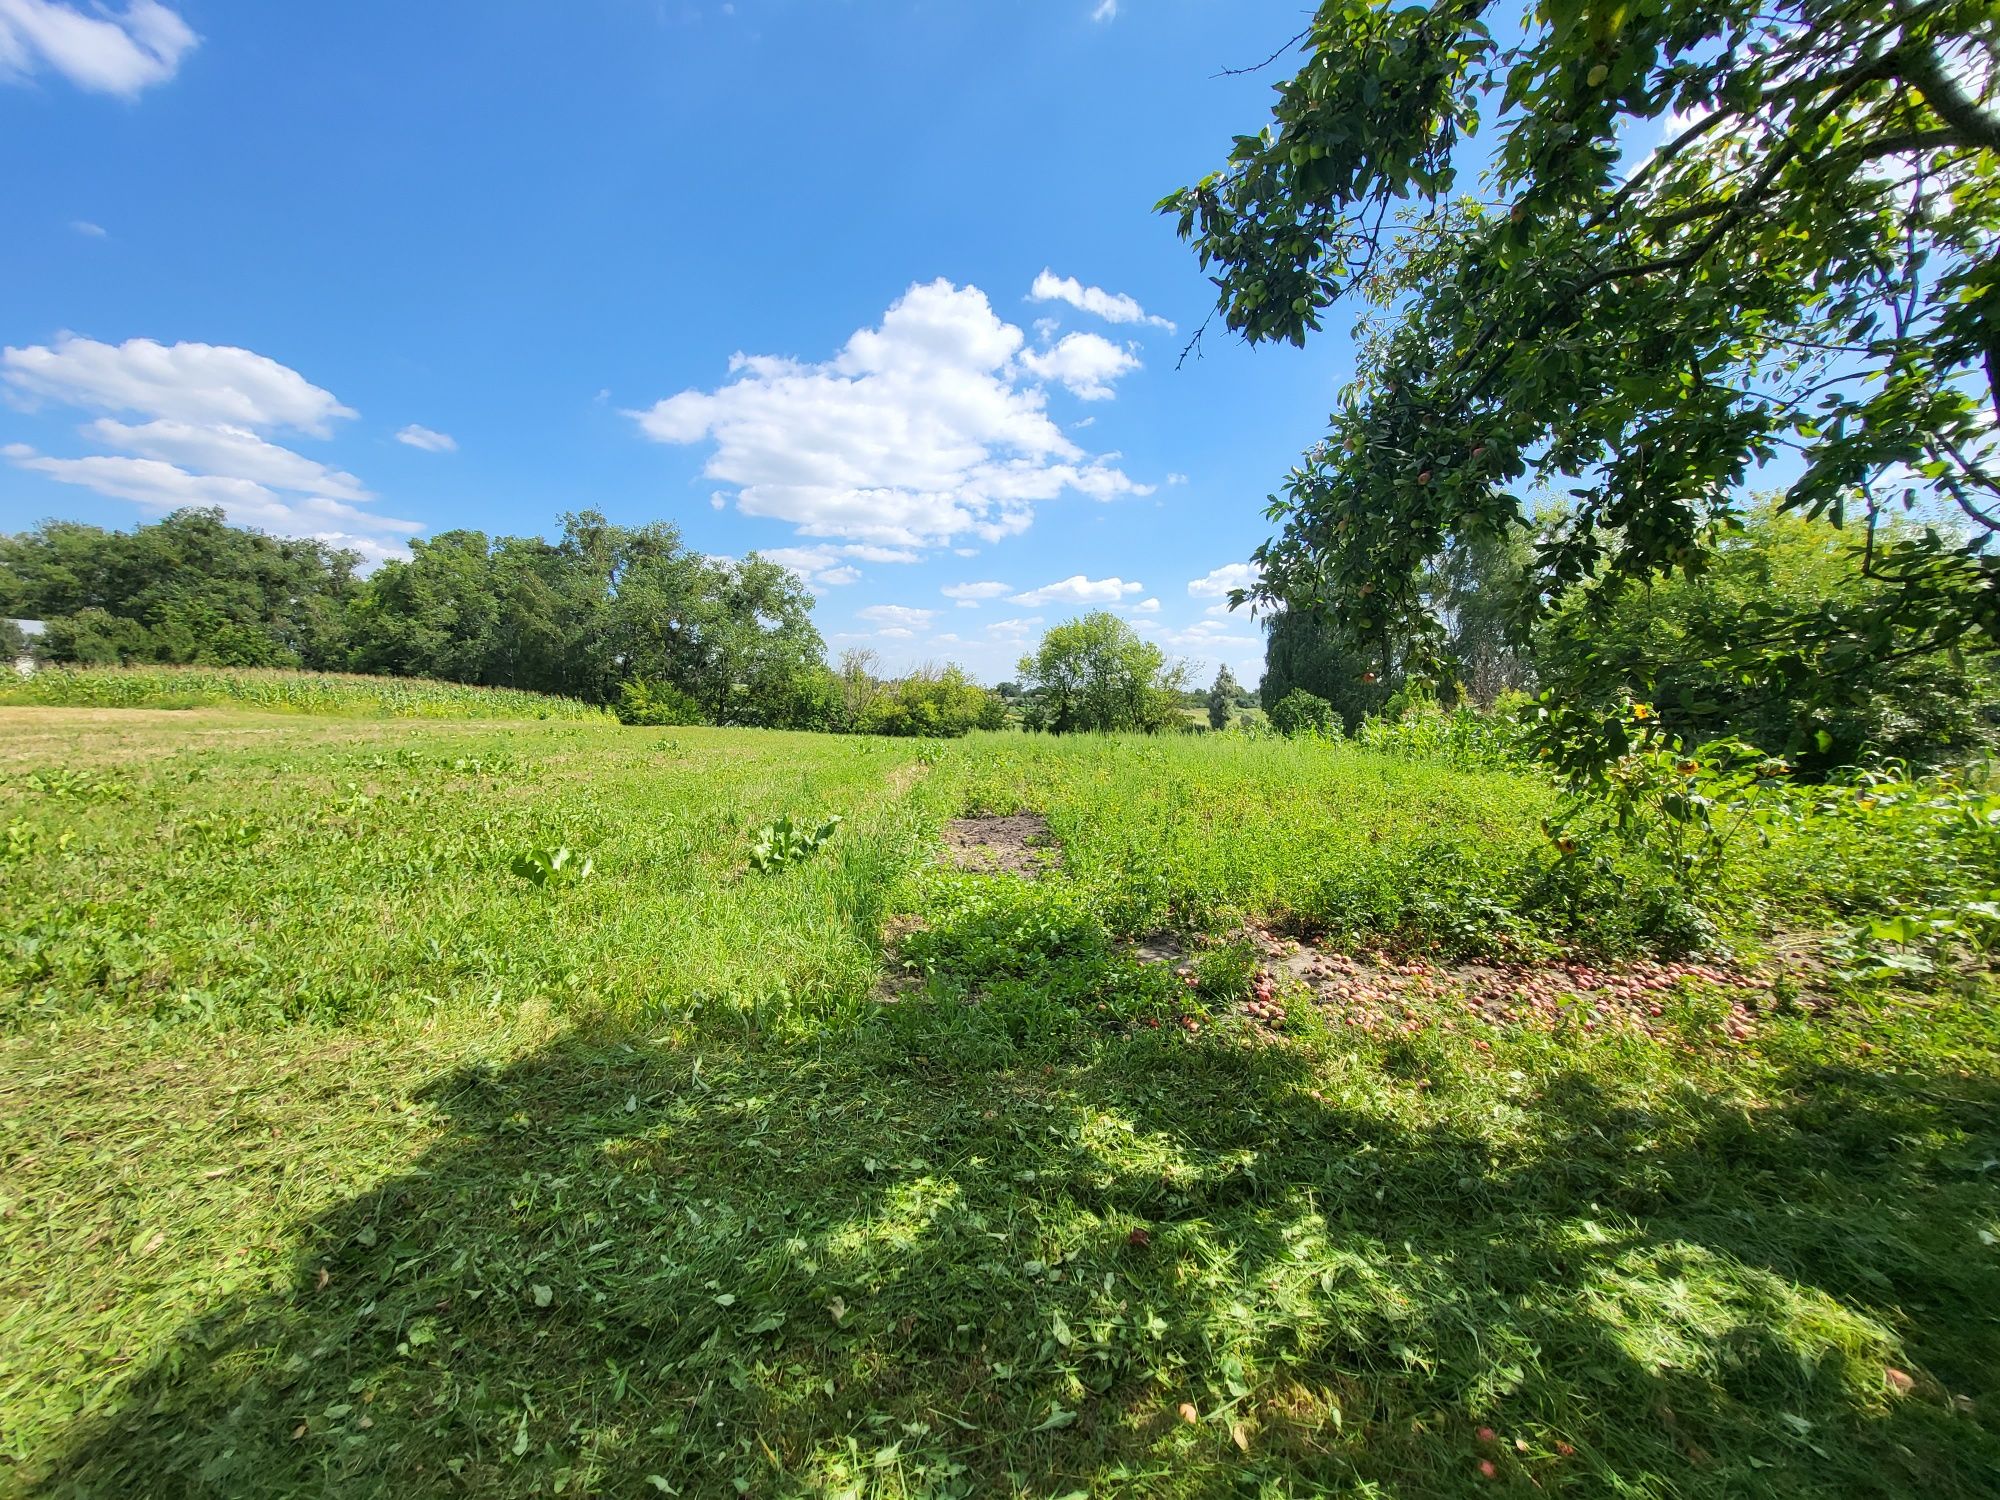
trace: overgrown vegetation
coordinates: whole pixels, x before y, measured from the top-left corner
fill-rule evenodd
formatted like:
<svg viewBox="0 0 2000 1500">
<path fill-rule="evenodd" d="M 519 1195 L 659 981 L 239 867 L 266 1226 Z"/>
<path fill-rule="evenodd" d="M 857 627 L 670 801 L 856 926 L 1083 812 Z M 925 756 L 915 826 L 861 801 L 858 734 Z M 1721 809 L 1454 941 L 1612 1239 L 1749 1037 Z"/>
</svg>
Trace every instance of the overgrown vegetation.
<svg viewBox="0 0 2000 1500">
<path fill-rule="evenodd" d="M 0 1152 L 4 1454 L 29 1492 L 852 1493 L 866 1495 L 1303 1492 L 1982 1496 L 1995 1474 L 2000 1226 L 1991 982 L 1946 940 L 1930 972 L 1847 979 L 1777 932 L 1830 932 L 2000 884 L 1985 790 L 1967 781 L 1810 789 L 1689 899 L 1644 840 L 1566 857 L 1541 831 L 1557 797 L 1537 779 L 1321 740 L 976 736 L 947 747 L 711 730 L 299 720 L 276 732 L 208 711 L 171 725 L 56 713 L 0 719 Z M 1717 959 L 1652 994 L 1658 1018 L 1627 1025 L 1576 1002 L 1504 1013 L 1472 1005 L 1453 954 L 1506 960 L 1538 992 L 1584 983 L 1538 957 L 1648 952 L 1683 939 L 1689 912 L 1773 987 L 1732 993 Z M 1062 854 L 1034 880 L 949 870 L 934 855 L 949 815 L 1041 811 Z M 1351 1006 L 1306 991 L 1287 967 L 1286 931 L 1373 974 Z M 746 851 L 794 809 L 846 820 L 812 856 L 746 872 Z"/>
<path fill-rule="evenodd" d="M 1441 640 L 1428 655 L 1407 638 L 1379 629 L 1373 642 L 1356 640 L 1327 612 L 1296 604 L 1270 618 L 1263 691 L 1270 702 L 1304 691 L 1331 704 L 1348 734 L 1428 714 L 1432 707 L 1476 708 L 1490 718 L 1519 717 L 1526 704 L 1520 689 L 1540 689 L 1541 710 L 1526 719 L 1530 731 L 1547 726 L 1537 745 L 1566 754 L 1559 768 L 1586 774 L 1598 765 L 1603 730 L 1637 700 L 1657 713 L 1659 728 L 1689 747 L 1720 739 L 1744 740 L 1786 757 L 1812 778 L 1879 757 L 1940 768 L 1988 753 L 2000 722 L 2000 689 L 1987 657 L 1943 650 L 1870 654 L 1850 641 L 1823 660 L 1827 681 L 1803 687 L 1796 672 L 1767 670 L 1755 654 L 1722 649 L 1752 619 L 1798 618 L 1822 609 L 1877 609 L 1886 587 L 1868 576 L 1863 547 L 1833 525 L 1787 513 L 1767 499 L 1747 509 L 1697 573 L 1638 583 L 1589 585 L 1573 590 L 1514 647 L 1504 617 L 1524 585 L 1526 542 L 1510 553 L 1453 546 L 1429 574 L 1424 607 Z"/>
<path fill-rule="evenodd" d="M 592 705 L 539 693 L 431 681 L 350 674 L 176 666 L 122 668 L 51 665 L 25 677 L 0 675 L 0 704 L 60 707 L 183 709 L 228 705 L 320 716 L 348 714 L 397 718 L 468 719 L 601 720 L 605 713 Z"/>
</svg>

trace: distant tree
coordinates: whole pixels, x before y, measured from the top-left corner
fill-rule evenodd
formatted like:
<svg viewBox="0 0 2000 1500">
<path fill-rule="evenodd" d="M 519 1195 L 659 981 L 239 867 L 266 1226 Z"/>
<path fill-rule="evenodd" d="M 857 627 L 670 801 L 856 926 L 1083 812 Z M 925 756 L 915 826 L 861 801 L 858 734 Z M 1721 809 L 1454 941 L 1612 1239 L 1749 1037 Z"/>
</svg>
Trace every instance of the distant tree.
<svg viewBox="0 0 2000 1500">
<path fill-rule="evenodd" d="M 12 618 L 0 617 L 0 671 L 4 671 L 8 664 L 27 655 L 29 651 L 28 637 Z"/>
<path fill-rule="evenodd" d="M 1534 680 L 1532 655 L 1517 625 L 1533 557 L 1534 534 L 1526 527 L 1514 527 L 1502 533 L 1453 537 L 1426 571 L 1424 587 L 1428 610 L 1442 625 L 1444 649 L 1440 685 L 1448 696 L 1463 695 L 1481 707 L 1490 707 L 1504 693 L 1525 690 Z"/>
<path fill-rule="evenodd" d="M 1266 665 L 1258 697 L 1268 713 L 1293 691 L 1303 691 L 1331 704 L 1344 729 L 1352 734 L 1366 716 L 1378 712 L 1393 689 L 1384 679 L 1379 650 L 1352 639 L 1329 615 L 1308 607 L 1280 608 L 1266 616 Z"/>
<path fill-rule="evenodd" d="M 55 615 L 45 622 L 45 631 L 36 644 L 36 656 L 51 662 L 91 666 L 112 666 L 161 660 L 156 654 L 153 635 L 144 624 L 93 606 L 65 615 Z"/>
<path fill-rule="evenodd" d="M 1212 730 L 1221 731 L 1229 726 L 1232 708 L 1236 706 L 1241 696 L 1241 689 L 1229 668 L 1224 665 L 1219 667 L 1213 684 L 1209 692 L 1206 705 L 1208 721 Z"/>
<path fill-rule="evenodd" d="M 545 674 L 525 670 L 501 643 L 519 644 L 517 631 L 500 629 L 501 601 L 488 537 L 479 531 L 455 530 L 410 541 L 411 559 L 386 563 L 367 581 L 352 609 L 352 666 L 363 672 L 427 677 L 497 686 L 542 688 Z"/>
<path fill-rule="evenodd" d="M 1185 669 L 1168 665 L 1160 649 L 1139 637 L 1129 623 L 1106 611 L 1098 611 L 1048 630 L 1036 652 L 1022 658 L 1018 667 L 1027 704 L 1023 719 L 1028 727 L 1054 733 L 1136 731 L 1157 732 L 1176 720 L 1175 697 L 1185 689 Z"/>
<path fill-rule="evenodd" d="M 677 539 L 653 538 L 612 575 L 613 594 L 605 609 L 605 641 L 615 673 L 636 671 L 675 683 L 701 703 L 713 723 L 778 727 L 824 720 L 838 700 L 823 660 L 823 641 L 809 619 L 813 598 L 794 574 L 753 554 L 742 562 L 706 557 L 678 548 Z"/>
<path fill-rule="evenodd" d="M 848 648 L 842 653 L 836 672 L 840 685 L 843 711 L 850 726 L 860 726 L 870 706 L 883 690 L 882 660 L 879 654 L 870 648 Z"/>
<path fill-rule="evenodd" d="M 994 688 L 999 697 L 1010 702 L 1019 699 L 1022 695 L 1022 689 L 1018 683 L 1011 681 L 1003 681 Z"/>
<path fill-rule="evenodd" d="M 588 510 L 564 517 L 561 538 L 490 538 L 477 531 L 457 531 L 413 543 L 410 559 L 387 562 L 368 580 L 353 608 L 353 663 L 360 669 L 552 692 L 596 702 L 619 702 L 625 683 L 639 681 L 652 696 L 668 687 L 692 700 L 706 721 L 725 724 L 839 726 L 840 694 L 823 662 L 823 642 L 810 620 L 812 598 L 794 574 L 754 555 L 740 562 L 704 556 L 683 546 L 676 528 L 662 523 L 626 528 Z"/>
</svg>

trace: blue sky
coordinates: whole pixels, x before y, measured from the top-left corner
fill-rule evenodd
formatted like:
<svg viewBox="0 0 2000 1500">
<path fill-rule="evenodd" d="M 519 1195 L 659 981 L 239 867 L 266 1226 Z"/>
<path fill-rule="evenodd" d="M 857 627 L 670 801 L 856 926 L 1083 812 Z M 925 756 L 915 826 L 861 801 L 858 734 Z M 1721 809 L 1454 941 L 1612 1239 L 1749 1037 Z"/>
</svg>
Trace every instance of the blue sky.
<svg viewBox="0 0 2000 1500">
<path fill-rule="evenodd" d="M 1307 350 L 1247 349 L 1211 332 L 1203 359 L 1174 365 L 1212 290 L 1152 203 L 1220 162 L 1233 132 L 1258 127 L 1276 74 L 1212 77 L 1267 54 L 1300 26 L 1300 0 L 569 0 L 274 5 L 235 0 L 0 0 L 0 393 L 0 528 L 61 516 L 125 527 L 181 503 L 216 503 L 264 530 L 340 537 L 376 559 L 449 527 L 548 533 L 563 510 L 593 507 L 622 522 L 670 519 L 702 551 L 774 555 L 810 574 L 830 650 L 872 646 L 892 665 L 952 658 L 997 681 L 1042 628 L 1096 604 L 1114 605 L 1205 676 L 1221 660 L 1254 681 L 1262 643 L 1252 621 L 1217 614 L 1216 570 L 1240 563 L 1266 532 L 1261 503 L 1321 425 L 1350 366 L 1347 339 L 1332 329 Z"/>
</svg>

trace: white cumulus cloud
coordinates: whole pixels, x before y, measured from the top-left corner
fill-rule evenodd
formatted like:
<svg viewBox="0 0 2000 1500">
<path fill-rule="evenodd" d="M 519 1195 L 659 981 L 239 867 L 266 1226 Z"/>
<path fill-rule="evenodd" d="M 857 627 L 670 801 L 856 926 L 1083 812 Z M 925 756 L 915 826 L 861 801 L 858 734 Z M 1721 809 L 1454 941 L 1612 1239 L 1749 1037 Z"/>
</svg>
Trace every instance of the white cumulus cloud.
<svg viewBox="0 0 2000 1500">
<path fill-rule="evenodd" d="M 875 327 L 856 331 L 839 354 L 824 363 L 739 354 L 730 361 L 732 379 L 713 391 L 687 390 L 630 414 L 649 438 L 669 444 L 714 443 L 705 476 L 732 487 L 741 512 L 786 521 L 806 535 L 903 548 L 949 545 L 964 535 L 990 542 L 1028 529 L 1034 504 L 1073 490 L 1098 499 L 1152 491 L 1078 448 L 1045 412 L 1045 393 L 1016 362 L 1024 341 L 1021 330 L 996 316 L 983 292 L 941 280 L 912 286 Z"/>
<path fill-rule="evenodd" d="M 1255 587 L 1260 575 L 1255 565 L 1247 563 L 1233 563 L 1214 569 L 1202 578 L 1190 581 L 1187 586 L 1190 596 L 1216 600 L 1205 608 L 1204 614 L 1215 619 L 1227 619 L 1233 615 L 1239 618 L 1259 618 L 1262 612 L 1255 603 L 1248 603 L 1240 610 L 1232 610 L 1228 597 L 1231 590 L 1238 588 L 1249 589 Z"/>
<path fill-rule="evenodd" d="M 1116 577 L 1096 581 L 1078 573 L 1066 579 L 1011 596 L 1010 602 L 1032 606 L 1055 604 L 1075 605 L 1117 602 L 1129 594 L 1143 593 L 1143 584 L 1136 582 L 1128 582 Z"/>
<path fill-rule="evenodd" d="M 1070 333 L 1046 351 L 1027 351 L 1019 358 L 1023 368 L 1043 379 L 1059 382 L 1085 401 L 1108 399 L 1115 395 L 1112 382 L 1142 366 L 1137 354 L 1093 333 Z"/>
<path fill-rule="evenodd" d="M 0 79 L 22 81 L 45 69 L 58 73 L 80 88 L 129 98 L 174 76 L 183 57 L 197 45 L 198 37 L 178 13 L 154 0 L 131 0 L 121 11 L 99 3 L 83 8 L 56 0 L 0 0 Z"/>
<path fill-rule="evenodd" d="M 840 549 L 832 547 L 794 548 L 757 548 L 757 555 L 796 574 L 811 587 L 839 587 L 858 581 L 861 576 L 860 570 L 842 559 Z"/>
<path fill-rule="evenodd" d="M 16 468 L 133 503 L 156 515 L 187 506 L 219 507 L 231 522 L 286 536 L 317 538 L 356 551 L 370 564 L 403 554 L 406 537 L 423 529 L 420 523 L 379 514 L 361 505 L 373 497 L 357 477 L 270 440 L 264 433 L 287 428 L 324 437 L 333 420 L 355 415 L 331 395 L 280 363 L 244 349 L 188 343 L 167 346 L 140 338 L 115 346 L 65 334 L 52 345 L 0 349 L 0 379 L 15 401 L 139 415 L 141 422 L 104 414 L 82 424 L 78 433 L 100 451 L 76 457 L 48 456 L 17 442 L 0 451 Z"/>
<path fill-rule="evenodd" d="M 81 428 L 82 434 L 113 450 L 171 464 L 208 475 L 346 500 L 365 500 L 373 498 L 357 478 L 267 440 L 246 429 L 223 424 L 206 425 L 161 418 L 140 425 L 102 417 Z"/>
<path fill-rule="evenodd" d="M 0 349 L 0 377 L 21 394 L 108 411 L 128 411 L 193 423 L 222 423 L 254 430 L 291 428 L 325 437 L 333 420 L 356 415 L 328 393 L 277 361 L 241 348 L 184 342 L 168 346 L 140 337 L 116 346 L 64 333 L 52 345 Z"/>
<path fill-rule="evenodd" d="M 420 450 L 430 452 L 456 452 L 458 447 L 456 440 L 448 434 L 416 424 L 409 424 L 396 433 L 396 441 Z"/>
<path fill-rule="evenodd" d="M 1174 331 L 1175 325 L 1167 319 L 1147 314 L 1139 302 L 1127 294 L 1108 292 L 1101 288 L 1082 284 L 1076 277 L 1057 277 L 1051 269 L 1045 268 L 1033 281 L 1029 295 L 1034 301 L 1059 301 L 1113 323 L 1139 323 Z"/>
<path fill-rule="evenodd" d="M 858 544 L 840 546 L 824 544 L 810 547 L 759 548 L 757 555 L 795 572 L 810 585 L 840 586 L 856 582 L 863 574 L 852 564 L 857 561 L 885 564 L 906 564 L 921 561 L 921 554 L 907 549 Z"/>
<path fill-rule="evenodd" d="M 1004 641 L 1018 641 L 1031 634 L 1044 623 L 1044 617 L 1040 616 L 1010 618 L 990 623 L 986 628 L 987 636 Z"/>
<path fill-rule="evenodd" d="M 1259 575 L 1255 565 L 1248 563 L 1232 563 L 1217 568 L 1200 578 L 1189 582 L 1186 589 L 1192 597 L 1225 598 L 1232 589 L 1253 587 Z"/>
</svg>

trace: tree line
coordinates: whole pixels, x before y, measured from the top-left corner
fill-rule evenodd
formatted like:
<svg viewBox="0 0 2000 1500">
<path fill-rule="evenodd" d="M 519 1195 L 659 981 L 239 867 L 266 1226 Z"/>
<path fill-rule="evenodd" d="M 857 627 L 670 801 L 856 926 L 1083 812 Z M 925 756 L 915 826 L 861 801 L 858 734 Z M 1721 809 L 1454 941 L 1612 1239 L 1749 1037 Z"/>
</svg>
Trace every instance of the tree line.
<svg viewBox="0 0 2000 1500">
<path fill-rule="evenodd" d="M 951 666 L 886 679 L 873 661 L 849 661 L 836 673 L 811 618 L 812 597 L 795 574 L 754 554 L 740 561 L 689 550 L 671 524 L 623 527 L 590 510 L 565 516 L 556 540 L 456 530 L 411 542 L 411 555 L 361 577 L 356 555 L 317 541 L 282 538 L 228 524 L 217 510 L 187 509 L 125 532 L 61 520 L 0 538 L 0 615 L 46 622 L 33 648 L 44 660 L 95 665 L 166 663 L 352 671 L 521 689 L 609 705 L 633 723 L 702 723 L 896 734 L 954 735 L 1003 722 L 1000 699 Z"/>
<path fill-rule="evenodd" d="M 873 651 L 851 650 L 829 667 L 809 592 L 794 573 L 753 553 L 741 561 L 695 553 L 669 523 L 624 527 L 591 510 L 563 516 L 556 540 L 455 530 L 410 543 L 410 554 L 361 577 L 356 555 L 318 541 L 277 537 L 229 524 L 218 509 L 186 509 L 126 532 L 58 519 L 0 539 L 0 616 L 43 620 L 33 651 L 45 661 L 91 665 L 177 664 L 343 671 L 424 678 L 553 694 L 611 707 L 627 722 L 651 725 L 709 724 L 938 737 L 1012 726 L 1051 733 L 1179 730 L 1203 710 L 1223 720 L 1251 700 L 1227 675 L 1206 695 L 1190 690 L 1184 669 L 1107 611 L 1055 626 L 1020 664 L 1020 680 L 989 691 L 956 665 L 929 665 L 891 676 Z"/>
</svg>

